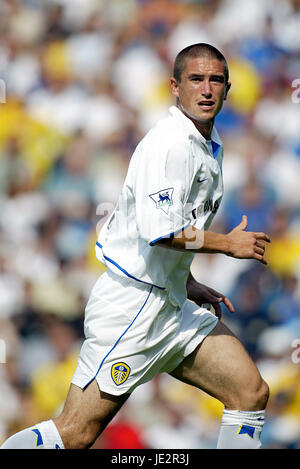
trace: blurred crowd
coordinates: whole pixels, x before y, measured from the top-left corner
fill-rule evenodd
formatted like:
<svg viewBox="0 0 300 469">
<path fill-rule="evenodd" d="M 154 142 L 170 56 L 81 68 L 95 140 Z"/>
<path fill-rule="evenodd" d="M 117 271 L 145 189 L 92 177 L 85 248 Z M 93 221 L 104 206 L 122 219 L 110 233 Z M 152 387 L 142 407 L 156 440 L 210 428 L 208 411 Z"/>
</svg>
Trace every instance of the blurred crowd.
<svg viewBox="0 0 300 469">
<path fill-rule="evenodd" d="M 227 233 L 240 222 L 243 214 L 248 215 L 248 230 L 268 232 L 273 242 L 267 247 L 267 267 L 255 261 L 237 260 L 219 255 L 196 255 L 191 270 L 197 279 L 229 296 L 237 311 L 234 315 L 223 309 L 223 319 L 242 341 L 270 386 L 271 393 L 262 440 L 265 448 L 300 448 L 300 102 L 294 80 L 300 77 L 300 0 L 3 0 L 0 7 L 0 235 L 0 442 L 16 431 L 57 414 L 63 405 L 83 338 L 84 309 L 92 286 L 105 267 L 96 260 L 94 250 L 97 233 L 117 200 L 131 155 L 137 143 L 158 119 L 165 116 L 173 102 L 169 87 L 173 60 L 180 50 L 191 43 L 208 42 L 220 49 L 228 59 L 232 88 L 223 110 L 215 121 L 225 148 L 224 169 L 225 196 L 211 230 Z M 93 448 L 215 448 L 222 410 L 221 403 L 193 388 L 176 381 L 167 375 L 161 375 L 136 390 Z"/>
</svg>

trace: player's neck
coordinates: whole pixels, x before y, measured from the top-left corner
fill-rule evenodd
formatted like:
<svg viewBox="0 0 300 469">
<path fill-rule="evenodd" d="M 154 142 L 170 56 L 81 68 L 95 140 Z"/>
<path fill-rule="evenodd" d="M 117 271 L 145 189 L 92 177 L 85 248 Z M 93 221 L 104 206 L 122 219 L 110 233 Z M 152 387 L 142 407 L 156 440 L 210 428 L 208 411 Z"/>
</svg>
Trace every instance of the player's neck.
<svg viewBox="0 0 300 469">
<path fill-rule="evenodd" d="M 183 114 L 191 120 L 197 129 L 206 140 L 210 140 L 211 138 L 211 134 L 213 129 L 214 123 L 214 119 L 208 122 L 200 122 L 194 118 L 179 104 L 177 104 L 178 108 L 183 112 Z"/>
<path fill-rule="evenodd" d="M 211 135 L 214 123 L 214 121 L 212 121 L 207 124 L 200 124 L 199 122 L 192 120 L 194 124 L 197 129 L 206 140 L 210 140 L 211 139 Z"/>
</svg>

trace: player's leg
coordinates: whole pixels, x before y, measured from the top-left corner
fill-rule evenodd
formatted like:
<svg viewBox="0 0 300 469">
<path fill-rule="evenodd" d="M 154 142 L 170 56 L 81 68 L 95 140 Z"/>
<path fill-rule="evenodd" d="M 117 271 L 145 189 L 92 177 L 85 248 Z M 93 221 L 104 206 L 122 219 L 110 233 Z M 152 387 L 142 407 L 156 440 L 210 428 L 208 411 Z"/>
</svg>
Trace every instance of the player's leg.
<svg viewBox="0 0 300 469">
<path fill-rule="evenodd" d="M 120 396 L 115 396 L 101 391 L 98 386 L 95 380 L 84 390 L 73 384 L 71 386 L 62 414 L 58 417 L 54 419 L 55 424 L 58 429 L 66 448 L 86 448 L 90 447 L 116 414 L 128 398 L 130 394 L 124 394 Z"/>
<path fill-rule="evenodd" d="M 90 447 L 128 398 L 130 394 L 125 394 L 121 396 L 115 396 L 101 392 L 95 379 L 88 387 L 84 390 L 73 384 L 71 384 L 64 408 L 60 416 L 52 420 L 46 421 L 24 430 L 10 437 L 1 447 L 1 449 L 28 449 L 32 448 L 43 449 L 55 448 L 64 449 L 86 449 Z"/>
<path fill-rule="evenodd" d="M 240 342 L 224 324 L 220 322 L 195 350 L 192 354 L 186 357 L 176 369 L 172 371 L 171 375 L 182 381 L 195 386 L 221 401 L 225 405 L 218 443 L 218 448 L 260 448 L 260 435 L 264 420 L 264 410 L 267 404 L 269 391 L 268 386 L 262 378 L 257 368 Z"/>
</svg>

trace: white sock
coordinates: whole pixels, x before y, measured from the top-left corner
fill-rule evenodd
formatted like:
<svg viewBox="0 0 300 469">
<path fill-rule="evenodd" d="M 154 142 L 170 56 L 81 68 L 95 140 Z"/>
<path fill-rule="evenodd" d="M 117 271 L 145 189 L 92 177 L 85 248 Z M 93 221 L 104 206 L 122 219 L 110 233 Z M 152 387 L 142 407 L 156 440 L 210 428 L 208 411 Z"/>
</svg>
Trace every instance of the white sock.
<svg viewBox="0 0 300 469">
<path fill-rule="evenodd" d="M 218 449 L 259 449 L 261 445 L 260 437 L 264 422 L 265 410 L 255 411 L 250 411 L 228 410 L 224 409 L 217 446 Z"/>
<path fill-rule="evenodd" d="M 57 428 L 52 420 L 47 420 L 49 421 L 44 421 L 34 426 L 25 429 L 13 435 L 4 442 L 0 449 L 64 449 L 64 446 Z"/>
</svg>

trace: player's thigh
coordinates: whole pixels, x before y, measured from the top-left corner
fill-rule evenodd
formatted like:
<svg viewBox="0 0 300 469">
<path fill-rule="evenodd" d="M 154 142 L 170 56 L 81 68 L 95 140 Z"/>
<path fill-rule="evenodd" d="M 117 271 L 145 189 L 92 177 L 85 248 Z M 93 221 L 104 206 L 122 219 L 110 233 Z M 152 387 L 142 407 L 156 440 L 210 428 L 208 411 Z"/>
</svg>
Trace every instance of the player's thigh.
<svg viewBox="0 0 300 469">
<path fill-rule="evenodd" d="M 250 407 L 263 407 L 259 400 L 263 401 L 265 397 L 263 394 L 267 392 L 264 388 L 264 383 L 257 368 L 241 343 L 227 327 L 220 321 L 213 330 L 203 341 L 171 374 L 182 381 L 197 387 L 223 402 L 226 408 L 238 408 L 241 410 L 251 410 Z"/>
<path fill-rule="evenodd" d="M 62 436 L 64 436 L 63 440 L 67 441 L 70 437 L 74 438 L 74 434 L 82 435 L 85 434 L 91 441 L 99 435 L 126 401 L 130 394 L 125 394 L 120 396 L 116 396 L 102 392 L 99 388 L 98 384 L 95 380 L 90 383 L 88 387 L 84 390 L 72 383 L 62 412 L 54 421 Z"/>
</svg>

